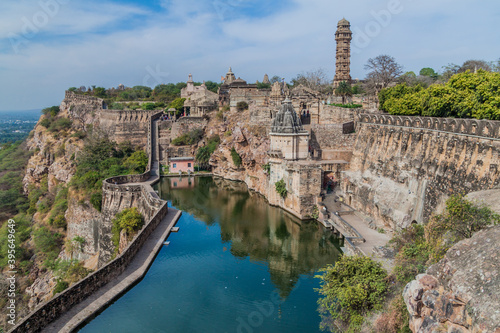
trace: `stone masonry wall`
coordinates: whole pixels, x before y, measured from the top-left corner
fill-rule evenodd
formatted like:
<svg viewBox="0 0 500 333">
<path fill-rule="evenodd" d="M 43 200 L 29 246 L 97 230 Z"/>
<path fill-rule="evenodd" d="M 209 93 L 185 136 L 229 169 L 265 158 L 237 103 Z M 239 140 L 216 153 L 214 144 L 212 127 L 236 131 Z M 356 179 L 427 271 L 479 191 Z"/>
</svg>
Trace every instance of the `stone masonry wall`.
<svg viewBox="0 0 500 333">
<path fill-rule="evenodd" d="M 500 161 L 500 122 L 465 119 L 452 119 L 417 117 L 407 117 L 361 114 L 357 126 L 357 136 L 350 168 L 345 174 L 342 186 L 349 204 L 371 216 L 379 222 L 392 227 L 405 227 L 414 220 L 420 223 L 427 221 L 434 210 L 443 208 L 445 201 L 451 194 L 489 189 L 499 185 L 500 179 L 499 165 Z"/>
</svg>

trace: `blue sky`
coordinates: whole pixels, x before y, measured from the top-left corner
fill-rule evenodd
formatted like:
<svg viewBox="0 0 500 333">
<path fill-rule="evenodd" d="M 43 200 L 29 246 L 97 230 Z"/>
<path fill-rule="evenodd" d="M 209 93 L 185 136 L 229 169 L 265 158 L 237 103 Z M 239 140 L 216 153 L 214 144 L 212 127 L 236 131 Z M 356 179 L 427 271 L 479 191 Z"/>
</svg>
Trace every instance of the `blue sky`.
<svg viewBox="0 0 500 333">
<path fill-rule="evenodd" d="M 496 60 L 500 58 L 500 2 L 496 0 L 355 0 L 351 1 L 327 0 L 152 0 L 142 1 L 4 0 L 0 2 L 0 110 L 18 110 L 38 108 L 60 104 L 66 88 L 73 86 L 90 85 L 114 87 L 121 83 L 127 86 L 146 85 L 153 87 L 160 83 L 185 81 L 191 72 L 196 80 L 219 80 L 231 65 L 236 75 L 250 82 L 262 79 L 265 73 L 285 77 L 288 82 L 297 74 L 322 68 L 333 78 L 335 65 L 335 47 L 334 34 L 337 22 L 343 17 L 350 21 L 355 34 L 351 62 L 352 78 L 365 78 L 364 65 L 369 58 L 382 54 L 392 55 L 408 71 L 418 72 L 422 67 L 432 67 L 437 70 L 449 63 L 461 63 L 469 59 Z"/>
</svg>

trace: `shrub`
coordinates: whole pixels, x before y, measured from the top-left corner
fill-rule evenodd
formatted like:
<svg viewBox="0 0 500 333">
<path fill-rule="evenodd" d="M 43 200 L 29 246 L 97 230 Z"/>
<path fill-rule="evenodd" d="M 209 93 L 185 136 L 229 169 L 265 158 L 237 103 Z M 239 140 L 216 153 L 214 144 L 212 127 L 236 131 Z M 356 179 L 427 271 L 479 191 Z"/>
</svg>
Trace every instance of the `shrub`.
<svg viewBox="0 0 500 333">
<path fill-rule="evenodd" d="M 55 227 L 65 229 L 67 225 L 66 219 L 65 219 L 64 215 L 58 215 L 53 219 L 49 220 L 49 223 Z"/>
<path fill-rule="evenodd" d="M 51 123 L 48 129 L 51 132 L 57 132 L 71 128 L 72 122 L 70 119 L 66 118 L 62 117 L 64 118 L 59 118 Z"/>
<path fill-rule="evenodd" d="M 238 111 L 240 111 L 240 112 L 248 109 L 248 103 L 244 101 L 239 101 L 241 102 L 238 102 L 236 106 Z"/>
<path fill-rule="evenodd" d="M 134 152 L 133 152 L 131 156 L 130 156 L 124 161 L 123 166 L 130 170 L 131 173 L 138 173 L 136 174 L 144 173 L 148 164 L 148 157 L 144 151 L 143 150 L 139 150 Z"/>
<path fill-rule="evenodd" d="M 46 115 L 51 117 L 55 117 L 60 111 L 60 110 L 59 106 L 54 106 L 46 108 L 45 108 L 41 111 L 43 115 Z"/>
<path fill-rule="evenodd" d="M 125 209 L 116 215 L 112 222 L 113 222 L 112 231 L 112 240 L 116 248 L 119 246 L 120 236 L 121 230 L 125 229 L 130 237 L 136 232 L 141 229 L 144 223 L 144 219 L 143 217 L 136 207 Z"/>
<path fill-rule="evenodd" d="M 334 103 L 329 105 L 345 108 L 362 108 L 362 105 L 360 104 L 352 104 L 354 103 L 348 104 L 338 104 Z"/>
<path fill-rule="evenodd" d="M 55 233 L 51 231 L 46 227 L 42 226 L 35 230 L 33 234 L 34 238 L 35 248 L 37 255 L 50 260 L 54 260 L 58 255 L 60 250 L 62 237 L 59 233 Z"/>
<path fill-rule="evenodd" d="M 51 123 L 50 119 L 46 118 L 45 118 L 40 121 L 40 125 L 46 128 L 50 128 L 49 127 Z"/>
<path fill-rule="evenodd" d="M 237 167 L 241 166 L 242 162 L 241 156 L 238 153 L 235 149 L 234 146 L 231 150 L 231 155 L 234 165 Z"/>
<path fill-rule="evenodd" d="M 269 174 L 270 173 L 270 169 L 271 169 L 270 163 L 266 163 L 268 164 L 263 164 L 262 167 L 265 172 Z"/>
<path fill-rule="evenodd" d="M 283 199 L 287 197 L 287 193 L 288 193 L 286 188 L 286 184 L 284 180 L 285 179 L 280 179 L 279 181 L 275 183 L 275 187 L 276 191 Z"/>
<path fill-rule="evenodd" d="M 56 294 L 61 292 L 68 288 L 69 286 L 68 282 L 60 279 L 58 280 L 53 292 L 53 295 L 57 295 Z"/>
<path fill-rule="evenodd" d="M 91 203 L 94 208 L 100 212 L 102 208 L 102 190 L 92 193 L 90 200 Z"/>
<path fill-rule="evenodd" d="M 172 144 L 176 146 L 188 145 L 192 145 L 196 144 L 200 141 L 203 136 L 203 132 L 204 133 L 202 129 L 196 128 L 178 137 L 173 140 L 172 139 Z"/>
<path fill-rule="evenodd" d="M 500 216 L 484 205 L 474 203 L 466 199 L 461 195 L 453 195 L 446 201 L 446 209 L 444 213 L 434 216 L 425 228 L 425 239 L 429 242 L 431 249 L 433 262 L 439 261 L 450 247 L 454 244 L 464 239 L 472 237 L 474 233 L 491 225 L 495 225 L 500 223 Z"/>
<path fill-rule="evenodd" d="M 71 137 L 75 137 L 79 139 L 84 139 L 86 137 L 87 133 L 84 131 L 80 131 L 82 130 L 78 131 L 71 135 Z"/>
<path fill-rule="evenodd" d="M 318 290 L 322 297 L 318 301 L 320 308 L 320 312 L 325 316 L 331 318 L 334 325 L 348 332 L 355 332 L 360 328 L 364 321 L 363 315 L 372 310 L 380 309 L 387 291 L 386 272 L 381 265 L 370 258 L 363 256 L 343 256 L 336 262 L 334 266 L 330 265 L 320 271 L 325 273 L 317 276 L 321 281 L 321 286 Z"/>
</svg>

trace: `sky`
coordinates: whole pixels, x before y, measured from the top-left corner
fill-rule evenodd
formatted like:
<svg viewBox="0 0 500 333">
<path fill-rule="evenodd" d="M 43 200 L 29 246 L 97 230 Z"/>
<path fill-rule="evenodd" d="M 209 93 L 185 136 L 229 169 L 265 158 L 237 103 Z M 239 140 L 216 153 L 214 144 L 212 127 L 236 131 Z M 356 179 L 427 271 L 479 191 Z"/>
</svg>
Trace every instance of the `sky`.
<svg viewBox="0 0 500 333">
<path fill-rule="evenodd" d="M 496 60 L 500 59 L 500 2 L 496 0 L 276 0 L 98 0 L 1 0 L 0 5 L 0 110 L 27 110 L 60 104 L 67 88 L 93 85 L 107 87 L 144 85 L 152 87 L 162 83 L 186 81 L 189 73 L 199 82 L 206 80 L 219 81 L 231 65 L 235 75 L 249 82 L 262 81 L 264 74 L 281 76 L 288 82 L 299 74 L 322 69 L 333 79 L 335 67 L 335 44 L 334 35 L 338 21 L 344 17 L 351 22 L 353 34 L 351 57 L 351 77 L 363 79 L 367 73 L 364 67 L 368 59 L 383 54 L 391 55 L 408 71 L 418 72 L 422 67 L 431 67 L 438 71 L 450 62 L 460 64 L 469 59 Z"/>
</svg>

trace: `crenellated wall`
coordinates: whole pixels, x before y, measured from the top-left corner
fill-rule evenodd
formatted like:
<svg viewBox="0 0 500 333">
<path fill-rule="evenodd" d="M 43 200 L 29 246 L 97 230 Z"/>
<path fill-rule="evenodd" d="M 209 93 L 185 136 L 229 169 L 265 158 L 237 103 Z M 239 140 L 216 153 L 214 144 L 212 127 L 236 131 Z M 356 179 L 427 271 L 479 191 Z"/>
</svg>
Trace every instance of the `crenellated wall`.
<svg viewBox="0 0 500 333">
<path fill-rule="evenodd" d="M 500 177 L 499 165 L 500 161 L 500 122 L 496 121 L 380 115 L 360 114 L 357 121 L 357 136 L 349 171 L 345 172 L 342 185 L 348 204 L 367 213 L 379 222 L 389 226 L 406 226 L 414 220 L 420 223 L 427 221 L 434 210 L 443 208 L 445 201 L 451 194 L 489 189 L 499 185 Z"/>
</svg>

